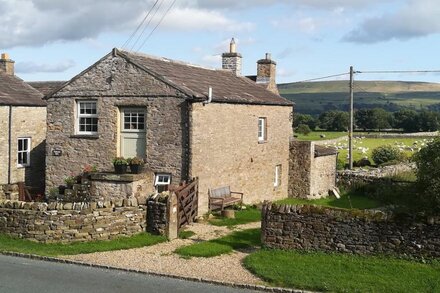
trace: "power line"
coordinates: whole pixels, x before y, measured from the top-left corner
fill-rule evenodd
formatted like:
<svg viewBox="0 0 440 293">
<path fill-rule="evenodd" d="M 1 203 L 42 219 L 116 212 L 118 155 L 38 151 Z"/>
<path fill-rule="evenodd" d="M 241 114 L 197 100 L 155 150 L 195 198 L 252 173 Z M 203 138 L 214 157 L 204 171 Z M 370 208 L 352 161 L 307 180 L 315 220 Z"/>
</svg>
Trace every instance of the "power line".
<svg viewBox="0 0 440 293">
<path fill-rule="evenodd" d="M 348 71 L 347 73 L 343 73 L 331 75 L 326 76 L 317 78 L 310 79 L 294 82 L 292 83 L 301 83 L 313 81 L 326 79 L 334 77 L 344 76 L 345 75 L 349 75 Z"/>
<path fill-rule="evenodd" d="M 152 7 L 151 7 L 146 15 L 134 31 L 122 46 L 122 48 L 123 48 L 129 44 L 133 38 L 137 33 L 142 25 L 143 25 L 150 14 L 154 8 L 157 4 L 159 0 L 156 0 Z"/>
<path fill-rule="evenodd" d="M 146 38 L 139 48 L 138 48 L 137 52 L 141 49 L 154 32 L 162 22 L 165 17 L 169 12 L 174 5 L 177 0 L 174 0 L 163 15 L 159 22 L 157 24 L 154 28 Z"/>
<path fill-rule="evenodd" d="M 132 44 L 131 50 L 133 51 L 134 48 L 139 41 L 141 39 L 151 22 L 154 18 L 164 2 L 163 0 L 158 0 L 160 1 L 158 6 L 156 8 L 153 14 L 150 18 L 147 23 L 144 27 L 141 33 L 137 38 L 133 45 Z"/>
<path fill-rule="evenodd" d="M 393 70 L 383 71 L 377 70 L 379 71 L 357 71 L 356 73 L 376 74 L 382 74 L 399 73 L 440 73 L 440 70 Z"/>
</svg>

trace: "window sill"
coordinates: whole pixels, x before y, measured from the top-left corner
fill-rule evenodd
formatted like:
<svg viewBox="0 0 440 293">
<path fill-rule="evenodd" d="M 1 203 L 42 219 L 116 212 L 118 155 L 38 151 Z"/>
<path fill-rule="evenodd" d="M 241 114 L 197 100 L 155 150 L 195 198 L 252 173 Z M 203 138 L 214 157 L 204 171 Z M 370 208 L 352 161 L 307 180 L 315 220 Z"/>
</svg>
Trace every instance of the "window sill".
<svg viewBox="0 0 440 293">
<path fill-rule="evenodd" d="M 260 140 L 259 139 L 258 144 L 262 144 L 267 143 L 267 140 Z"/>
<path fill-rule="evenodd" d="M 99 135 L 97 134 L 74 134 L 76 135 L 71 135 L 70 138 L 87 139 L 98 139 L 99 137 Z"/>
<path fill-rule="evenodd" d="M 31 166 L 29 165 L 17 165 L 18 170 L 19 169 L 23 169 L 28 168 Z"/>
</svg>

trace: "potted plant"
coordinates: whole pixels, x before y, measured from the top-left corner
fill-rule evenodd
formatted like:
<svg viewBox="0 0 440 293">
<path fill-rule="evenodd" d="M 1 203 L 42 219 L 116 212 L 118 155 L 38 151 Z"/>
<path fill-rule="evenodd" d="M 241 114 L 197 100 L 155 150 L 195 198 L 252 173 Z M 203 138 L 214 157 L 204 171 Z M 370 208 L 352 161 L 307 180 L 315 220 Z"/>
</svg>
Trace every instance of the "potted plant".
<svg viewBox="0 0 440 293">
<path fill-rule="evenodd" d="M 75 176 L 68 176 L 64 178 L 64 181 L 67 187 L 67 189 L 72 189 L 74 184 L 77 183 L 77 177 Z"/>
<path fill-rule="evenodd" d="M 138 157 L 133 157 L 135 158 L 127 159 L 127 160 L 129 164 L 131 172 L 135 174 L 138 174 L 142 172 L 142 168 L 144 164 L 144 160 L 143 159 Z"/>
<path fill-rule="evenodd" d="M 127 160 L 123 157 L 115 157 L 112 162 L 113 162 L 114 167 L 116 175 L 117 174 L 123 174 L 127 172 L 127 168 L 128 164 Z"/>
</svg>

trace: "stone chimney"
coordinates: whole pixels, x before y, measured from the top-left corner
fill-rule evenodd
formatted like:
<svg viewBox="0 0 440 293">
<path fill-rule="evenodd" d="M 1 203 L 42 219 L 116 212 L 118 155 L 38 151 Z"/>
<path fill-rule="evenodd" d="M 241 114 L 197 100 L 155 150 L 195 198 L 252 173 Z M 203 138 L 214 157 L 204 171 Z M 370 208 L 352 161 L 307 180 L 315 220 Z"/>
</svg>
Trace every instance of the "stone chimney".
<svg viewBox="0 0 440 293">
<path fill-rule="evenodd" d="M 9 75 L 14 75 L 14 63 L 16 62 L 10 59 L 9 60 L 9 56 L 7 53 L 3 53 L 1 54 L 0 65 L 0 71 Z"/>
<path fill-rule="evenodd" d="M 223 53 L 222 56 L 222 68 L 228 70 L 229 70 L 235 73 L 235 75 L 239 76 L 241 75 L 242 59 L 241 61 L 242 57 L 241 54 L 237 53 L 236 50 L 236 46 L 234 38 L 233 37 L 230 43 L 230 49 L 228 53 Z"/>
<path fill-rule="evenodd" d="M 257 61 L 257 73 L 256 82 L 257 84 L 266 85 L 266 88 L 276 94 L 279 94 L 277 86 L 275 79 L 276 75 L 276 62 L 272 60 L 271 59 L 271 55 L 270 53 L 266 53 L 265 59 L 261 59 Z"/>
</svg>

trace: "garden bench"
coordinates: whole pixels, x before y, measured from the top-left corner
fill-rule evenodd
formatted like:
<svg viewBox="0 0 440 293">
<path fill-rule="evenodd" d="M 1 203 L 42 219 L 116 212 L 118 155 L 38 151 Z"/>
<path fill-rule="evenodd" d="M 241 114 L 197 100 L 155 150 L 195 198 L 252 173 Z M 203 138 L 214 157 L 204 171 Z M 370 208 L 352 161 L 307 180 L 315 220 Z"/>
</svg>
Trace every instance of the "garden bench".
<svg viewBox="0 0 440 293">
<path fill-rule="evenodd" d="M 210 189 L 209 190 L 209 211 L 213 210 L 214 209 L 219 208 L 223 211 L 224 207 L 231 206 L 237 203 L 240 203 L 240 207 L 242 205 L 243 201 L 243 193 L 241 192 L 234 192 L 230 190 L 230 186 L 226 186 L 222 187 Z M 235 195 L 237 196 L 232 196 Z"/>
</svg>

